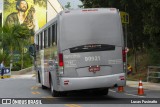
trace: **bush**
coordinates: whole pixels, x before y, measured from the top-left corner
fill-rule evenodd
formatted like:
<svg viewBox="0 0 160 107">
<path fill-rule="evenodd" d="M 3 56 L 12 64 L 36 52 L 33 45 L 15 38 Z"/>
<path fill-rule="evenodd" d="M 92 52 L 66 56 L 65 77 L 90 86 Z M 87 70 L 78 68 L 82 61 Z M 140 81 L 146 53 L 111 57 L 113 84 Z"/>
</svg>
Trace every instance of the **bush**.
<svg viewBox="0 0 160 107">
<path fill-rule="evenodd" d="M 32 62 L 33 62 L 31 56 L 29 54 L 25 54 L 23 59 L 24 61 L 23 65 L 24 63 L 24 68 L 27 68 L 32 66 L 33 65 Z"/>
<path fill-rule="evenodd" d="M 11 66 L 10 65 L 10 62 L 11 56 L 8 54 L 4 52 L 2 53 L 0 53 L 0 62 L 1 64 L 2 60 L 4 61 L 4 65 L 7 67 Z"/>
<path fill-rule="evenodd" d="M 32 66 L 32 61 L 33 63 L 32 59 L 29 54 L 24 54 L 23 59 L 23 68 L 22 69 L 24 69 Z M 18 62 L 13 62 L 13 65 L 12 70 L 15 71 L 21 70 L 21 68 L 22 62 L 21 61 L 22 57 L 21 56 Z"/>
<path fill-rule="evenodd" d="M 12 71 L 17 71 L 21 69 L 21 63 L 19 62 L 15 62 L 17 63 L 13 63 Z"/>
<path fill-rule="evenodd" d="M 155 48 L 151 48 L 148 50 L 149 56 L 149 61 L 150 59 L 149 65 L 155 65 L 153 66 L 160 65 L 160 49 L 159 51 L 157 47 L 153 47 Z"/>
</svg>

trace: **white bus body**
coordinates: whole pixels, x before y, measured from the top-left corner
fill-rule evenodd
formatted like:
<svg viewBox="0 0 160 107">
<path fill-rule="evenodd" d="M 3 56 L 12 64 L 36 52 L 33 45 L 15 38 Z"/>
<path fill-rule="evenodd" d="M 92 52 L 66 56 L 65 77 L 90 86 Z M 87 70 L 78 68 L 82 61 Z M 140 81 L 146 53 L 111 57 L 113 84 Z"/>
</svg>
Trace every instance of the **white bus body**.
<svg viewBox="0 0 160 107">
<path fill-rule="evenodd" d="M 122 27 L 121 22 L 120 14 L 118 10 L 114 8 L 96 8 L 94 9 L 86 9 L 70 10 L 66 10 L 57 15 L 58 16 L 46 24 L 43 28 L 36 32 L 35 39 L 35 43 L 37 47 L 36 54 L 35 62 L 35 66 L 37 73 L 37 78 L 38 82 L 42 84 L 42 88 L 46 87 L 51 88 L 51 92 L 53 96 L 60 96 L 69 91 L 80 90 L 92 90 L 96 93 L 107 95 L 109 87 L 126 86 L 125 73 L 125 59 L 124 44 Z"/>
</svg>

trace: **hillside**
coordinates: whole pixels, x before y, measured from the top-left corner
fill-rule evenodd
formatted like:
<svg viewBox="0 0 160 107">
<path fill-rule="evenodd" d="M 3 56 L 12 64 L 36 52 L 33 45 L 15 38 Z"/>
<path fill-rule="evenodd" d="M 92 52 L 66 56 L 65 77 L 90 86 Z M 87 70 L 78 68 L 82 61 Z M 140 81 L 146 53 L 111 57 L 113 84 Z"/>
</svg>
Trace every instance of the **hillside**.
<svg viewBox="0 0 160 107">
<path fill-rule="evenodd" d="M 131 75 L 127 76 L 127 80 L 131 80 L 135 81 L 133 80 L 138 81 L 141 77 L 142 81 L 145 81 L 146 83 L 147 80 L 148 66 L 157 66 L 157 64 L 151 64 L 152 60 L 154 60 L 150 55 L 145 53 L 140 52 L 136 54 L 136 63 L 135 61 L 135 55 L 132 54 L 128 55 L 128 63 L 132 66 L 133 70 L 133 73 Z M 160 79 L 150 79 L 150 82 L 160 82 Z M 160 69 L 155 69 L 153 70 L 158 72 Z M 156 74 L 155 74 L 156 76 L 158 75 Z M 136 67 L 135 65 L 136 64 Z"/>
</svg>

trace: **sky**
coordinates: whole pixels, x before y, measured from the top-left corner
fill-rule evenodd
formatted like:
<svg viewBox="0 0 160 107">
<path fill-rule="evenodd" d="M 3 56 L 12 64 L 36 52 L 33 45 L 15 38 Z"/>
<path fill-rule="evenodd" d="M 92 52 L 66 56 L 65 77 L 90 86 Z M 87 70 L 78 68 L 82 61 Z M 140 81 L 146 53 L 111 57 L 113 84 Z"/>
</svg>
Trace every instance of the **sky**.
<svg viewBox="0 0 160 107">
<path fill-rule="evenodd" d="M 77 6 L 82 4 L 80 0 L 57 0 L 62 4 L 60 5 L 64 6 L 68 3 L 66 2 L 70 2 L 71 4 L 71 8 L 74 8 L 75 9 L 79 7 Z M 0 0 L 0 13 L 2 9 L 2 1 L 4 0 Z"/>
<path fill-rule="evenodd" d="M 0 13 L 2 10 L 2 1 L 4 0 L 0 0 Z"/>
<path fill-rule="evenodd" d="M 71 4 L 71 8 L 74 8 L 75 9 L 79 7 L 77 6 L 82 4 L 80 0 L 57 0 L 63 5 L 61 6 L 65 6 L 67 3 L 68 2 L 72 3 Z"/>
</svg>

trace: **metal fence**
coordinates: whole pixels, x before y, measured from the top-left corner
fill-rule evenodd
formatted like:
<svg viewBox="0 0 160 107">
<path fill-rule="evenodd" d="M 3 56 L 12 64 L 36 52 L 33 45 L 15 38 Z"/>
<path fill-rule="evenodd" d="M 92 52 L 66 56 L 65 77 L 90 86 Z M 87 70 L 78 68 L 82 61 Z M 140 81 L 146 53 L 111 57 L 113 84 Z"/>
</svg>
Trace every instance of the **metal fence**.
<svg viewBox="0 0 160 107">
<path fill-rule="evenodd" d="M 147 80 L 148 83 L 149 81 L 149 80 L 154 78 L 155 79 L 160 79 L 160 66 L 148 66 Z"/>
</svg>

